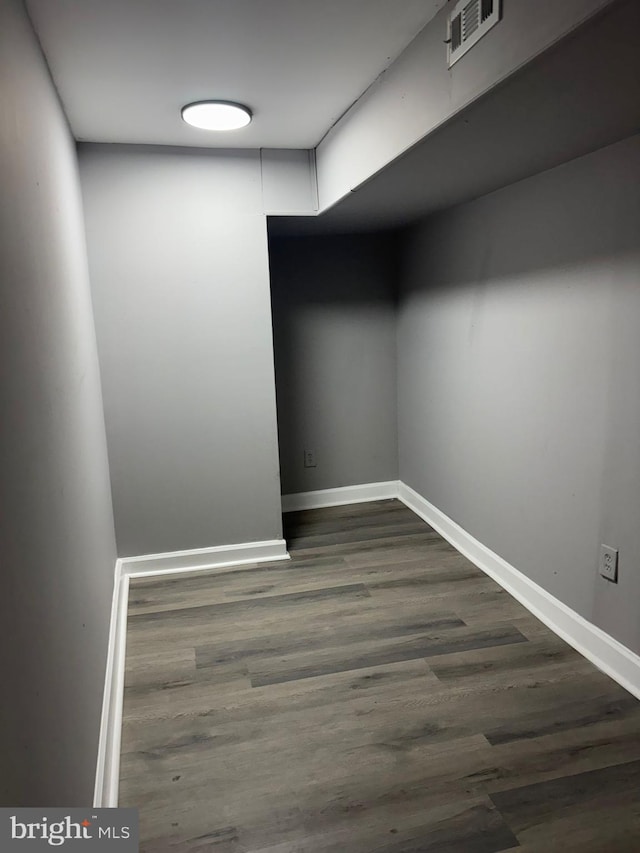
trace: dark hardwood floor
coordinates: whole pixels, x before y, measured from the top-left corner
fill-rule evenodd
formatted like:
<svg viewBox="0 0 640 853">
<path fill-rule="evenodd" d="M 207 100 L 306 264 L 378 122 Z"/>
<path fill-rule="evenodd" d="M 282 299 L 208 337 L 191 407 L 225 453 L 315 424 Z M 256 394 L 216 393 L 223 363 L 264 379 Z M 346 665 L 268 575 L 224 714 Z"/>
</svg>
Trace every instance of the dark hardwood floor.
<svg viewBox="0 0 640 853">
<path fill-rule="evenodd" d="M 291 561 L 132 581 L 130 594 L 120 804 L 140 808 L 142 851 L 192 851 L 198 853 L 495 853 L 508 850 L 532 853 L 636 853 L 640 848 L 640 703 L 565 644 L 398 501 L 384 501 L 286 515 Z"/>
</svg>

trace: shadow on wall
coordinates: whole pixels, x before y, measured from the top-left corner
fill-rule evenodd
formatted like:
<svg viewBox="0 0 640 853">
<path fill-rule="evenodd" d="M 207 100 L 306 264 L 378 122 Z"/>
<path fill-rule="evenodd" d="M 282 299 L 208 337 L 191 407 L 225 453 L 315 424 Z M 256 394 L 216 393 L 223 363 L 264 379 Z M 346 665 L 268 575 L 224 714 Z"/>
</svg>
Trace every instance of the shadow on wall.
<svg viewBox="0 0 640 853">
<path fill-rule="evenodd" d="M 285 494 L 393 479 L 397 478 L 395 296 L 397 235 L 386 233 L 377 235 L 270 237 L 270 262 L 278 418 L 282 487 Z M 305 467 L 305 450 L 314 452 L 314 467 Z"/>
</svg>

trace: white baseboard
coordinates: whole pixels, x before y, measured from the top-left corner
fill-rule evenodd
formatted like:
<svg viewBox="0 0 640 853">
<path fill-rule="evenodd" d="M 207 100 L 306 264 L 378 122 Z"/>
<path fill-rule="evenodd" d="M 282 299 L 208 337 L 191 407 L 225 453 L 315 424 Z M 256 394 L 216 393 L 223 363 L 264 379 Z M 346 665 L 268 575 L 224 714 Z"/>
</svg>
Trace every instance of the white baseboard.
<svg viewBox="0 0 640 853">
<path fill-rule="evenodd" d="M 93 805 L 97 807 L 118 807 L 120 757 L 125 673 L 127 616 L 130 578 L 146 576 L 158 576 L 172 573 L 189 572 L 289 559 L 285 540 L 262 541 L 118 559 L 116 563 L 104 689 Z"/>
<path fill-rule="evenodd" d="M 373 501 L 378 500 L 398 498 L 399 481 L 388 481 L 291 494 L 282 496 L 282 511 L 287 512 Z"/>
<path fill-rule="evenodd" d="M 117 560 L 115 568 L 113 593 L 104 690 L 93 805 L 97 807 L 116 807 L 118 803 L 119 772 L 125 669 L 127 613 L 129 578 L 122 573 L 122 560 Z"/>
<path fill-rule="evenodd" d="M 493 552 L 411 488 L 399 482 L 398 498 L 446 539 L 449 543 L 501 586 L 560 637 L 636 697 L 640 699 L 640 657 L 602 630 L 588 621 Z"/>
<path fill-rule="evenodd" d="M 194 571 L 261 562 L 289 559 L 285 539 L 236 544 L 123 558 L 121 562 L 123 574 L 134 577 Z"/>
</svg>

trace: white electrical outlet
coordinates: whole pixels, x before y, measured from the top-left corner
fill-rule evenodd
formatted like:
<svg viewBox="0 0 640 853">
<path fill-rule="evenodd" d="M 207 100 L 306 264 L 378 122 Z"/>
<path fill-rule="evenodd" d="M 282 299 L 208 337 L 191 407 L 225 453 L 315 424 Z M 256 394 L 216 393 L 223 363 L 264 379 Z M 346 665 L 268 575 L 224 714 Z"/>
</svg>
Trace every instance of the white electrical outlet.
<svg viewBox="0 0 640 853">
<path fill-rule="evenodd" d="M 599 571 L 600 575 L 610 581 L 617 583 L 618 555 L 618 550 L 602 543 L 600 551 Z"/>
<path fill-rule="evenodd" d="M 316 459 L 315 455 L 315 451 L 311 450 L 304 450 L 304 468 L 313 468 L 317 467 Z"/>
</svg>

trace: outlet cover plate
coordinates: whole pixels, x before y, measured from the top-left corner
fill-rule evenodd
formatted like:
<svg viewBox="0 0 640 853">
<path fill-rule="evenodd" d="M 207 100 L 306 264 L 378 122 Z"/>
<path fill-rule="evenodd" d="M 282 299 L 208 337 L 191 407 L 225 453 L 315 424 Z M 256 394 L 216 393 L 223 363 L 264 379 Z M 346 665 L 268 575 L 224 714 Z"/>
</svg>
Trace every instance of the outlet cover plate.
<svg viewBox="0 0 640 853">
<path fill-rule="evenodd" d="M 618 561 L 618 550 L 604 544 L 602 544 L 600 550 L 599 572 L 601 576 L 612 582 L 617 583 Z"/>
<path fill-rule="evenodd" d="M 311 450 L 304 450 L 304 468 L 313 468 L 317 467 L 315 451 Z"/>
</svg>

